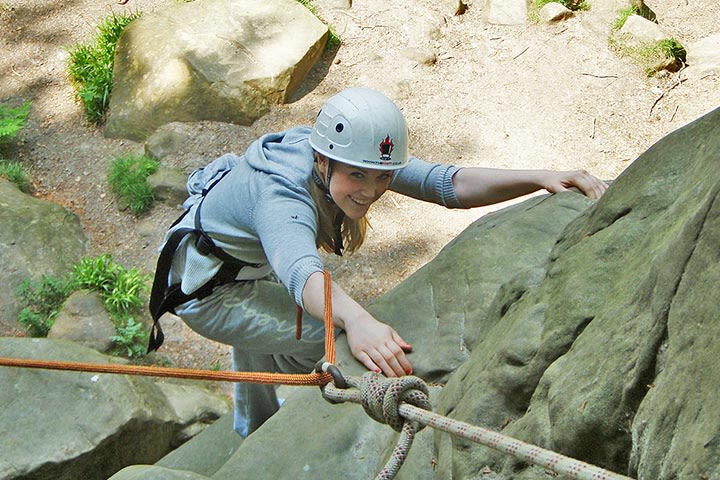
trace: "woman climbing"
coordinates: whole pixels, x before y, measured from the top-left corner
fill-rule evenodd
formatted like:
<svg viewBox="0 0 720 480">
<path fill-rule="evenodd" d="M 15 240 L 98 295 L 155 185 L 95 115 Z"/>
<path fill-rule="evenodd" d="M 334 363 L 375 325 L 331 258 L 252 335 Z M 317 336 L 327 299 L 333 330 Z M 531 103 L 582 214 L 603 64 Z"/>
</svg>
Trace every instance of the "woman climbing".
<svg viewBox="0 0 720 480">
<path fill-rule="evenodd" d="M 173 311 L 198 334 L 233 347 L 233 368 L 240 371 L 307 373 L 323 355 L 324 278 L 318 248 L 338 254 L 355 252 L 365 240 L 368 209 L 388 190 L 452 208 L 469 208 L 501 202 L 542 189 L 555 193 L 575 186 L 590 198 L 599 198 L 608 186 L 585 171 L 503 170 L 431 164 L 408 155 L 408 132 L 405 118 L 395 104 L 381 93 L 369 89 L 351 88 L 334 95 L 323 105 L 312 128 L 299 127 L 262 136 L 241 156 L 225 155 L 189 176 L 186 214 L 169 230 L 156 274 L 151 310 L 156 321 L 165 311 Z M 345 331 L 352 355 L 367 368 L 390 377 L 413 373 L 407 353 L 413 348 L 393 328 L 373 317 L 336 284 L 332 285 L 333 318 L 336 328 Z M 235 388 L 235 430 L 246 437 L 279 409 L 274 386 L 236 383 Z M 304 309 L 302 340 L 296 340 L 294 320 L 296 305 Z M 150 349 L 155 349 L 162 342 L 161 333 L 152 336 Z"/>
</svg>

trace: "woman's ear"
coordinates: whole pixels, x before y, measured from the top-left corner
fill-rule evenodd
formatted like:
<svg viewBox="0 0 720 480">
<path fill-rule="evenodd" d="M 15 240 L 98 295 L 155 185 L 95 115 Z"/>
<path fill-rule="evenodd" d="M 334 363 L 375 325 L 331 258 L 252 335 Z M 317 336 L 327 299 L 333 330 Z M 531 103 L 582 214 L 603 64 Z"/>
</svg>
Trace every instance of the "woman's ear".
<svg viewBox="0 0 720 480">
<path fill-rule="evenodd" d="M 327 177 L 328 161 L 327 157 L 315 152 L 315 160 L 318 166 L 318 170 L 321 174 L 321 178 L 326 179 Z"/>
</svg>

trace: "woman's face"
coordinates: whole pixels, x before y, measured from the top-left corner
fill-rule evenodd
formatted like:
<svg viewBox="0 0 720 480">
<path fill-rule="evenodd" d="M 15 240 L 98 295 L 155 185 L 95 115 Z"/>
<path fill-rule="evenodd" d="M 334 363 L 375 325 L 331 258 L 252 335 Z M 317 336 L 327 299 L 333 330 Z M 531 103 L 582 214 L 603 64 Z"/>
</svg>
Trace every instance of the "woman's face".
<svg viewBox="0 0 720 480">
<path fill-rule="evenodd" d="M 354 220 L 359 220 L 368 212 L 370 205 L 380 198 L 390 185 L 393 175 L 393 171 L 360 168 L 335 161 L 333 165 L 329 190 L 334 201 L 346 216 Z M 327 174 L 328 159 L 319 155 L 318 162 L 319 169 L 325 178 Z"/>
</svg>

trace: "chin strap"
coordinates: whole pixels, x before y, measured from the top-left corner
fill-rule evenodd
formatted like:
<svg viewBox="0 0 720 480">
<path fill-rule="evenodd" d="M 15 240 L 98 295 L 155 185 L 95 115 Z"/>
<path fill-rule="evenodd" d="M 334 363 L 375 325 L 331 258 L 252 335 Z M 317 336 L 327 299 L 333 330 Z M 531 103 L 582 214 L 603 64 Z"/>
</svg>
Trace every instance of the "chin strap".
<svg viewBox="0 0 720 480">
<path fill-rule="evenodd" d="M 314 182 L 320 189 L 324 194 L 325 197 L 331 204 L 336 205 L 330 193 L 328 188 L 322 180 L 319 175 L 315 168 L 313 168 L 312 173 L 312 178 Z"/>
<path fill-rule="evenodd" d="M 334 253 L 339 256 L 342 256 L 344 248 L 342 234 L 342 225 L 345 215 L 343 211 L 339 209 L 339 211 L 335 218 L 334 223 L 334 231 L 335 235 L 334 240 Z"/>
<path fill-rule="evenodd" d="M 342 234 L 342 225 L 345 215 L 343 211 L 340 208 L 333 222 L 334 234 L 334 253 L 339 256 L 342 256 L 344 248 Z M 323 182 L 315 168 L 312 168 L 312 178 L 314 182 L 323 193 L 327 201 L 334 206 L 336 204 L 330 193 L 327 185 Z M 329 185 L 330 178 L 332 173 L 331 164 L 328 167 L 327 184 Z"/>
</svg>

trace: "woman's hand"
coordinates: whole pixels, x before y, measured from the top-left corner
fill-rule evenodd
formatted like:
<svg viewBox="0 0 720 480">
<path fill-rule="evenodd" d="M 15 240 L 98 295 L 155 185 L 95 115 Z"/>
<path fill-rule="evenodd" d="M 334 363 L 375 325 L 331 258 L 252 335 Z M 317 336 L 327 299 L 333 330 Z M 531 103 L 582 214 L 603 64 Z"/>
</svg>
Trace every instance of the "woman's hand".
<svg viewBox="0 0 720 480">
<path fill-rule="evenodd" d="M 363 364 L 368 369 L 377 373 L 382 373 L 389 377 L 398 377 L 412 373 L 412 366 L 405 353 L 412 351 L 412 346 L 403 340 L 394 329 L 368 315 L 367 317 L 350 322 L 346 322 L 345 326 L 349 347 L 355 358 Z"/>
<path fill-rule="evenodd" d="M 584 170 L 571 171 L 548 172 L 548 177 L 545 181 L 543 186 L 549 193 L 555 193 L 568 190 L 573 187 L 575 187 L 588 197 L 594 199 L 599 199 L 608 188 L 607 184 Z"/>
<path fill-rule="evenodd" d="M 336 283 L 332 281 L 332 301 L 333 319 L 335 326 L 345 330 L 351 352 L 366 368 L 377 373 L 382 373 L 389 377 L 397 377 L 412 373 L 412 366 L 405 353 L 412 351 L 412 346 L 403 340 L 393 328 L 377 320 L 353 299 Z M 324 312 L 324 277 L 322 272 L 314 272 L 308 279 L 303 292 L 303 299 L 305 310 L 316 318 L 323 318 Z"/>
</svg>

